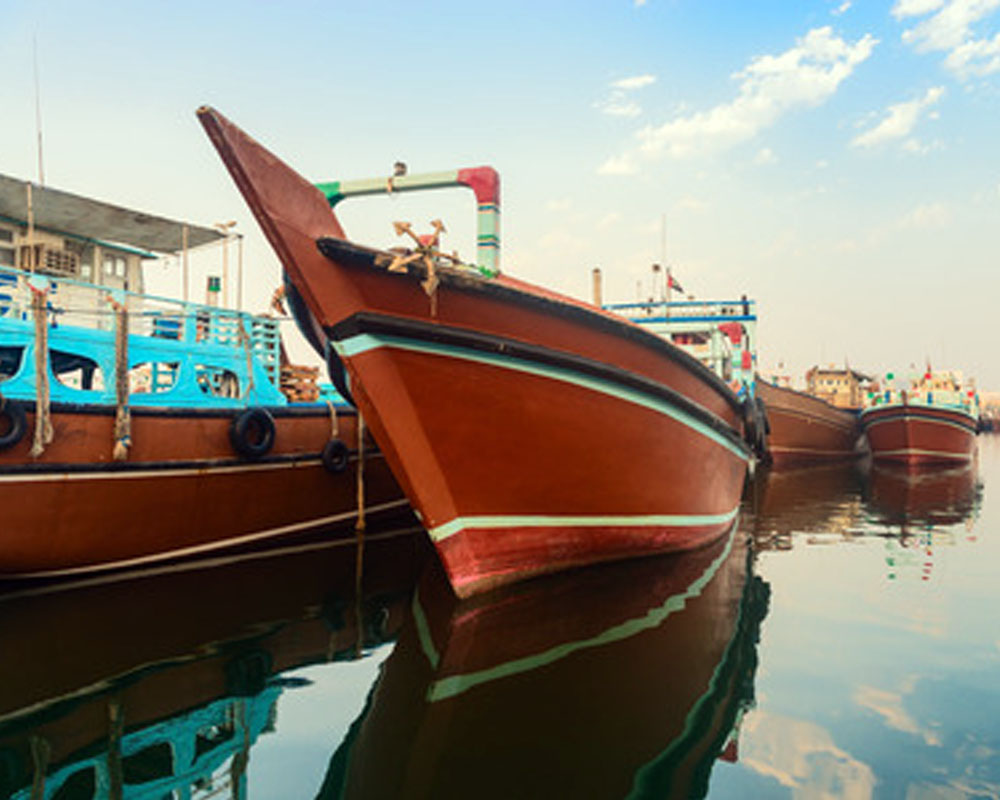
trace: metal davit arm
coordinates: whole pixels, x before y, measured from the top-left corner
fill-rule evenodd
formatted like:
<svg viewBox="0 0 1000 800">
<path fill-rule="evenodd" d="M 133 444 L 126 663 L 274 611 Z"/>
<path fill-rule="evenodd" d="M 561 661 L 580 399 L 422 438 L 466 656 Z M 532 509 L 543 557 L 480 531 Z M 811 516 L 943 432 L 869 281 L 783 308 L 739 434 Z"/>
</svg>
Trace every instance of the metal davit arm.
<svg viewBox="0 0 1000 800">
<path fill-rule="evenodd" d="M 490 275 L 499 274 L 500 248 L 499 224 L 500 210 L 500 179 L 496 170 L 487 166 L 449 171 L 408 175 L 404 174 L 384 177 L 346 181 L 336 181 L 316 184 L 316 188 L 324 194 L 332 208 L 348 197 L 370 196 L 387 193 L 421 191 L 443 188 L 464 187 L 472 189 L 477 200 L 477 265 Z"/>
</svg>

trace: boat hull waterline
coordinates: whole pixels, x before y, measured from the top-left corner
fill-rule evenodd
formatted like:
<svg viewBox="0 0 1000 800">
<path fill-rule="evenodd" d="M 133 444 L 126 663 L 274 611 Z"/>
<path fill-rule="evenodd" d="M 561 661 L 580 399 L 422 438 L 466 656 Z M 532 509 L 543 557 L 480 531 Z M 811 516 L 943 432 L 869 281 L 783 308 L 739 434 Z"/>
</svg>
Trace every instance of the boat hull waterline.
<svg viewBox="0 0 1000 800">
<path fill-rule="evenodd" d="M 875 460 L 913 465 L 962 464 L 971 462 L 974 458 L 977 432 L 977 421 L 972 415 L 956 409 L 908 404 L 890 404 L 866 409 L 862 415 L 862 424 Z"/>
<path fill-rule="evenodd" d="M 417 279 L 424 274 L 389 271 L 390 256 L 349 243 L 322 193 L 216 112 L 202 108 L 198 115 L 283 263 L 310 316 L 304 323 L 325 333 L 334 354 L 334 371 L 344 365 L 351 394 L 392 469 L 432 537 L 454 590 L 460 597 L 533 575 L 594 563 L 699 546 L 725 533 L 736 515 L 750 453 L 742 438 L 742 408 L 730 390 L 695 359 L 630 323 L 595 308 L 503 276 L 488 279 L 470 271 L 439 268 L 436 295 L 430 299 Z"/>
</svg>

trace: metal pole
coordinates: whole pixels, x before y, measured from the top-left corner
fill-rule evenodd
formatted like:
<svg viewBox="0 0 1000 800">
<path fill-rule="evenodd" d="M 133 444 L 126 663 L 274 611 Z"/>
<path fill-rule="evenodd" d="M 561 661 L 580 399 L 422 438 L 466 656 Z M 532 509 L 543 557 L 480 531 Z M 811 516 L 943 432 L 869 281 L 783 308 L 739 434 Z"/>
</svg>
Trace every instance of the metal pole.
<svg viewBox="0 0 1000 800">
<path fill-rule="evenodd" d="M 185 223 L 182 227 L 182 279 L 183 283 L 182 292 L 183 299 L 185 303 L 189 301 L 189 272 L 188 249 L 188 228 Z"/>
<path fill-rule="evenodd" d="M 220 306 L 223 308 L 229 308 L 228 301 L 228 251 L 229 233 L 226 232 L 222 242 L 223 253 L 222 266 L 222 283 L 220 295 Z"/>
<path fill-rule="evenodd" d="M 237 310 L 242 312 L 243 308 L 243 238 L 242 234 L 237 234 L 237 268 L 238 272 L 237 303 Z"/>
<path fill-rule="evenodd" d="M 594 268 L 592 272 L 592 288 L 593 304 L 599 308 L 602 306 L 602 276 L 600 268 Z"/>
</svg>

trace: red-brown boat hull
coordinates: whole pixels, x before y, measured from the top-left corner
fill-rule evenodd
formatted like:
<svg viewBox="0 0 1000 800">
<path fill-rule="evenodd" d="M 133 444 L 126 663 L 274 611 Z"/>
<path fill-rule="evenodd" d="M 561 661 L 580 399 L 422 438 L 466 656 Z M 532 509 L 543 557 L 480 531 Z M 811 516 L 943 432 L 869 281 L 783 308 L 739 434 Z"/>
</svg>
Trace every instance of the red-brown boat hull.
<svg viewBox="0 0 1000 800">
<path fill-rule="evenodd" d="M 132 449 L 126 462 L 112 462 L 113 409 L 70 407 L 53 409 L 54 440 L 39 459 L 29 457 L 30 436 L 0 454 L 0 508 L 4 509 L 3 535 L 0 539 L 0 578 L 51 577 L 89 571 L 130 566 L 288 538 L 328 527 L 352 527 L 357 515 L 357 458 L 341 474 L 331 474 L 321 464 L 320 451 L 331 435 L 331 413 L 324 408 L 292 412 L 273 409 L 276 432 L 274 449 L 264 458 L 253 462 L 238 458 L 228 438 L 234 412 L 216 413 L 143 410 L 132 415 Z M 365 502 L 368 511 L 405 513 L 407 504 L 383 459 L 370 440 L 364 466 Z M 338 414 L 338 435 L 353 452 L 357 447 L 357 417 L 352 411 Z M 33 414 L 28 414 L 29 430 L 33 429 Z"/>
<path fill-rule="evenodd" d="M 750 453 L 739 439 L 743 414 L 732 392 L 692 357 L 633 325 L 593 307 L 500 275 L 489 281 L 459 270 L 439 269 L 440 284 L 430 299 L 415 274 L 389 271 L 380 254 L 349 244 L 322 194 L 216 112 L 202 108 L 201 119 L 316 322 L 327 334 L 350 377 L 350 390 L 396 476 L 434 540 L 455 591 L 462 596 L 529 576 L 584 564 L 695 546 L 723 534 L 735 516 Z"/>
<path fill-rule="evenodd" d="M 926 464 L 959 464 L 971 462 L 975 455 L 977 427 L 975 417 L 955 409 L 906 404 L 893 404 L 866 409 L 862 415 L 862 424 L 875 460 L 917 465 Z"/>
<path fill-rule="evenodd" d="M 766 446 L 771 460 L 776 467 L 805 463 L 846 460 L 857 457 L 861 451 L 856 447 L 860 433 L 857 416 L 846 410 L 839 409 L 820 399 L 789 389 L 775 386 L 764 381 L 757 381 L 756 394 L 764 402 L 770 429 Z"/>
</svg>

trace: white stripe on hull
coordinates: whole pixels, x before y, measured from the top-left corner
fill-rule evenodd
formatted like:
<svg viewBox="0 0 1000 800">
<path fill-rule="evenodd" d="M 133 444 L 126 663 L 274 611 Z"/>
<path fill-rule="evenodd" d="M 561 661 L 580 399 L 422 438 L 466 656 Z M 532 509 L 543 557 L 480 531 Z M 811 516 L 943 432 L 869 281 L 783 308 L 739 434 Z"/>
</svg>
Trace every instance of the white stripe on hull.
<svg viewBox="0 0 1000 800">
<path fill-rule="evenodd" d="M 103 470 L 52 472 L 26 472 L 0 475 L 0 483 L 34 483 L 58 481 L 121 480 L 148 478 L 166 478 L 245 473 L 320 466 L 321 460 L 314 458 L 302 460 L 266 463 L 219 465 L 206 464 L 202 466 L 180 468 Z"/>
<path fill-rule="evenodd" d="M 960 461 L 970 461 L 973 457 L 971 453 L 957 453 L 950 451 L 940 451 L 926 450 L 914 448 L 904 448 L 902 449 L 879 451 L 872 454 L 875 459 L 888 457 L 918 455 Z"/>
<path fill-rule="evenodd" d="M 576 527 L 700 527 L 727 523 L 734 519 L 739 510 L 738 504 L 732 511 L 719 514 L 697 515 L 594 515 L 590 516 L 532 515 L 476 516 L 459 517 L 428 531 L 433 541 L 440 542 L 463 530 L 472 529 L 522 528 L 535 527 L 553 528 Z"/>
</svg>

